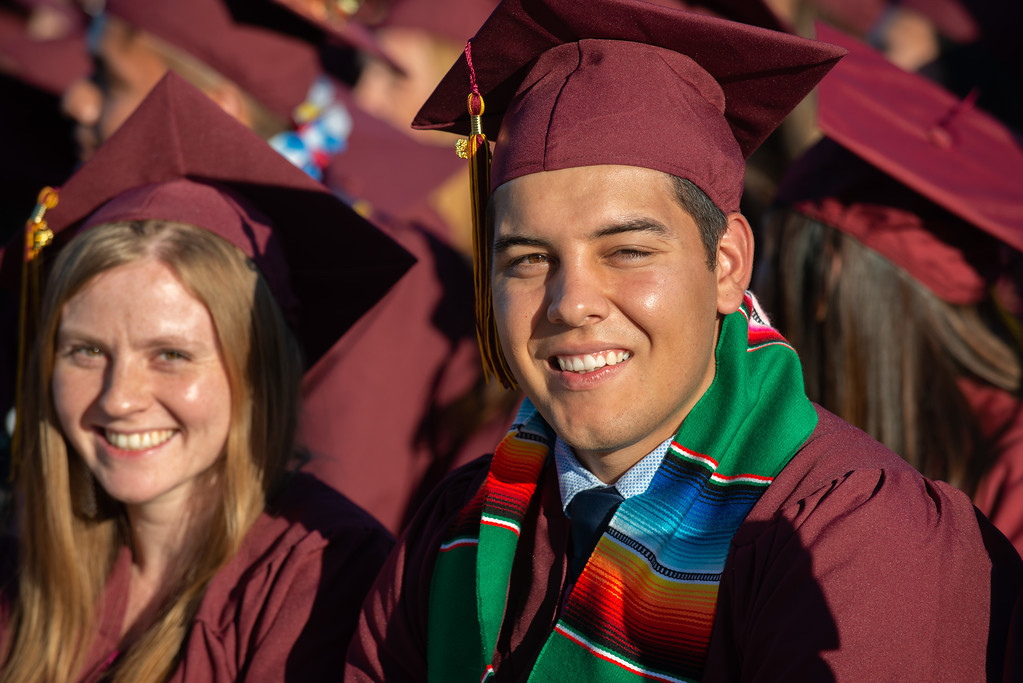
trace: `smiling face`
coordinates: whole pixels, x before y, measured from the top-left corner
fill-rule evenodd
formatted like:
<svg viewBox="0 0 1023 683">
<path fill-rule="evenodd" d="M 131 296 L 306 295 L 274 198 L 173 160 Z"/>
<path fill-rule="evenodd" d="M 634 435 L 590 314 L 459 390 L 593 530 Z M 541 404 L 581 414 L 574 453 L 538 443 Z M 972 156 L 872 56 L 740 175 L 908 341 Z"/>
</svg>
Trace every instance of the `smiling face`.
<svg viewBox="0 0 1023 683">
<path fill-rule="evenodd" d="M 96 276 L 64 304 L 57 332 L 52 387 L 53 400 L 64 437 L 110 497 L 131 506 L 170 504 L 186 508 L 200 478 L 216 463 L 224 451 L 231 420 L 231 392 L 212 319 L 207 308 L 184 288 L 170 267 L 158 261 L 150 259 L 115 267 Z"/>
<path fill-rule="evenodd" d="M 752 242 L 734 250 L 736 214 L 731 214 L 715 270 L 710 270 L 696 223 L 675 197 L 669 177 L 657 171 L 628 166 L 591 166 L 530 174 L 507 182 L 494 193 L 494 257 L 492 279 L 496 321 L 503 349 L 515 377 L 538 410 L 592 472 L 609 483 L 674 433 L 713 380 L 719 316 L 736 310 L 745 287 L 743 254 L 751 254 Z M 749 229 L 743 218 L 740 229 Z"/>
</svg>

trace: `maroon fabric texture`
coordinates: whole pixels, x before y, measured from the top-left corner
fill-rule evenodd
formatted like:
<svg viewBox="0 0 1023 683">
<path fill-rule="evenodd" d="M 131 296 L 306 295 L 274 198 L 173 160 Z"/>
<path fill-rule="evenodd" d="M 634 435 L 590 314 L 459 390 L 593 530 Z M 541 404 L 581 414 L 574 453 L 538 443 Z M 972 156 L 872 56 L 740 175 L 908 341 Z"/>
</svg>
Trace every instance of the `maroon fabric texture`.
<svg viewBox="0 0 1023 683">
<path fill-rule="evenodd" d="M 520 95 L 509 104 L 495 149 L 491 175 L 492 189 L 511 179 L 543 171 L 610 163 L 651 168 L 695 181 L 719 207 L 726 211 L 738 210 L 745 168 L 744 157 L 724 116 L 726 99 L 716 80 L 689 57 L 671 50 L 640 43 L 588 39 L 557 46 L 543 53 L 520 87 Z M 630 78 L 628 74 L 643 74 L 642 78 Z"/>
<path fill-rule="evenodd" d="M 306 374 L 303 381 L 303 413 L 300 440 L 315 455 L 309 469 L 373 514 L 387 527 L 396 533 L 408 519 L 409 507 L 424 498 L 427 489 L 452 468 L 496 447 L 514 415 L 497 415 L 461 443 L 462 434 L 453 433 L 444 412 L 479 382 L 482 368 L 472 315 L 472 276 L 464 259 L 441 240 L 415 225 L 403 222 L 380 221 L 383 227 L 396 241 L 416 256 L 417 262 L 407 275 Z"/>
<path fill-rule="evenodd" d="M 486 106 L 482 128 L 490 139 L 497 139 L 491 187 L 522 174 L 565 167 L 598 164 L 638 165 L 680 175 L 696 183 L 725 211 L 737 210 L 744 169 L 743 158 L 749 155 L 844 54 L 843 49 L 791 35 L 636 0 L 597 0 L 583 4 L 570 0 L 504 0 L 472 40 L 472 64 Z M 469 133 L 466 99 L 471 87 L 467 61 L 460 58 L 424 105 L 412 126 Z M 709 155 L 719 163 L 709 176 L 684 171 L 693 164 L 697 173 L 707 173 L 696 161 Z M 508 150 L 507 140 L 513 136 L 515 150 Z M 497 135 L 502 126 L 513 132 Z"/>
<path fill-rule="evenodd" d="M 204 682 L 245 680 L 288 681 L 333 680 L 343 665 L 345 648 L 355 631 L 360 604 L 394 542 L 390 535 L 365 512 L 309 474 L 297 474 L 274 502 L 273 512 L 261 515 L 244 539 L 237 555 L 215 575 L 205 592 L 186 638 L 179 665 L 168 681 Z M 123 547 L 107 582 L 100 607 L 99 631 L 90 651 L 80 683 L 101 681 L 118 654 L 131 569 L 131 552 Z M 0 611 L 0 635 L 6 635 L 10 602 L 17 585 L 5 561 L 3 607 Z M 17 554 L 12 546 L 3 555 L 6 560 Z"/>
<path fill-rule="evenodd" d="M 1012 606 L 1023 582 L 1023 562 L 962 493 L 944 484 L 927 481 L 897 456 L 860 431 L 819 408 L 820 421 L 813 435 L 761 498 L 735 536 L 721 583 L 704 680 L 756 681 L 795 680 L 973 680 L 998 679 L 1004 658 L 1009 619 L 1008 609 L 991 610 L 992 604 Z M 437 491 L 396 547 L 368 596 L 347 658 L 346 681 L 425 681 L 425 647 L 429 585 L 440 537 L 486 476 L 488 458 L 455 472 Z M 522 527 L 523 550 L 513 566 L 510 605 L 497 646 L 497 680 L 523 680 L 550 628 L 563 586 L 568 524 L 561 509 L 554 468 L 550 467 Z"/>
<path fill-rule="evenodd" d="M 740 22 L 772 30 L 792 32 L 791 27 L 785 25 L 768 5 L 762 0 L 705 0 L 701 2 L 689 2 L 682 0 L 646 0 L 654 4 L 700 13 Z"/>
<path fill-rule="evenodd" d="M 406 251 L 326 189 L 284 159 L 259 138 L 176 74 L 169 73 L 113 136 L 61 187 L 59 204 L 45 214 L 55 242 L 42 253 L 48 257 L 79 231 L 90 215 L 100 209 L 104 218 L 161 218 L 186 220 L 228 238 L 267 269 L 267 277 L 283 293 L 290 290 L 298 304 L 296 332 L 312 364 L 407 271 L 413 261 Z M 4 249 L 0 266 L 8 277 L 21 266 L 20 240 Z M 360 254 L 358 259 L 337 260 L 342 254 Z M 286 298 L 281 308 L 295 309 Z M 174 182 L 170 189 L 153 187 Z M 286 262 L 288 272 L 279 272 Z M 273 254 L 278 247 L 283 257 Z"/>
<path fill-rule="evenodd" d="M 1019 552 L 1023 555 L 1023 403 L 1020 399 L 994 387 L 962 379 L 959 386 L 974 412 L 985 435 L 994 440 L 997 457 L 980 483 L 974 497 L 974 503 L 999 529 L 1014 545 Z"/>
<path fill-rule="evenodd" d="M 819 37 L 851 49 L 850 53 L 819 87 L 819 121 L 824 134 L 878 170 L 872 173 L 824 141 L 793 166 L 777 193 L 779 201 L 848 233 L 909 272 L 943 299 L 955 303 L 977 302 L 1001 265 L 992 237 L 1023 250 L 1023 144 L 1013 132 L 986 113 L 973 108 L 924 78 L 898 69 L 874 50 L 821 24 Z"/>
<path fill-rule="evenodd" d="M 382 28 L 394 27 L 419 29 L 458 44 L 463 43 L 474 35 L 498 4 L 498 0 L 394 0 L 387 5 L 386 14 L 377 27 Z"/>
</svg>

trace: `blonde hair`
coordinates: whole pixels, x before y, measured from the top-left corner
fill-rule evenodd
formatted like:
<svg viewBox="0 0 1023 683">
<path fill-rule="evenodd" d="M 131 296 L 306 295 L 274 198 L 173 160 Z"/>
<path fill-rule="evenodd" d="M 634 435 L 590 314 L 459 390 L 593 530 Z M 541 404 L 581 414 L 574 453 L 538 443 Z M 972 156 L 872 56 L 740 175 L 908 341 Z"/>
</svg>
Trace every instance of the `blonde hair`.
<svg viewBox="0 0 1023 683">
<path fill-rule="evenodd" d="M 16 484 L 19 495 L 19 590 L 5 651 L 2 681 L 73 680 L 80 675 L 96 629 L 100 595 L 119 550 L 130 543 L 123 506 L 96 487 L 96 510 L 86 511 L 80 501 L 92 494 L 95 481 L 62 437 L 51 393 L 56 334 L 63 305 L 91 279 L 113 267 L 154 258 L 171 267 L 185 288 L 210 310 L 231 390 L 231 423 L 225 451 L 213 470 L 218 508 L 191 561 L 153 624 L 122 654 L 113 672 L 113 681 L 162 680 L 172 673 L 193 617 L 210 579 L 237 551 L 244 536 L 264 508 L 269 493 L 280 478 L 292 449 L 297 420 L 301 358 L 267 285 L 250 260 L 232 244 L 204 229 L 179 223 L 152 221 L 109 223 L 88 230 L 68 244 L 56 259 L 42 305 L 39 334 L 25 389 L 21 467 Z"/>
</svg>

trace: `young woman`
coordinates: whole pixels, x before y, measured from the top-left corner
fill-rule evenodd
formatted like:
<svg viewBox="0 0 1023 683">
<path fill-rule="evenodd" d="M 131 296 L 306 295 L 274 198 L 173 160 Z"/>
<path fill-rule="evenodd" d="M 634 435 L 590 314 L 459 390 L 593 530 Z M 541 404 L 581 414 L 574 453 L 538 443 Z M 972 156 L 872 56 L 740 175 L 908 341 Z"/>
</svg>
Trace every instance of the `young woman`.
<svg viewBox="0 0 1023 683">
<path fill-rule="evenodd" d="M 171 76 L 160 84 L 116 136 L 68 181 L 47 218 L 60 250 L 43 293 L 37 337 L 19 411 L 18 532 L 3 557 L 18 556 L 18 567 L 4 586 L 0 636 L 3 656 L 0 680 L 122 681 L 203 680 L 318 680 L 338 672 L 364 594 L 392 544 L 388 533 L 354 504 L 296 467 L 293 441 L 298 419 L 302 355 L 281 311 L 287 311 L 303 331 L 320 328 L 301 321 L 322 315 L 343 320 L 338 310 L 302 309 L 310 303 L 300 245 L 284 232 L 298 233 L 313 246 L 326 230 L 346 235 L 372 265 L 403 262 L 404 254 L 339 202 L 178 78 Z M 322 227 L 310 226 L 309 204 L 321 210 Z M 382 267 L 375 277 L 392 283 L 398 270 Z M 309 332 L 298 339 L 315 360 Z"/>
</svg>

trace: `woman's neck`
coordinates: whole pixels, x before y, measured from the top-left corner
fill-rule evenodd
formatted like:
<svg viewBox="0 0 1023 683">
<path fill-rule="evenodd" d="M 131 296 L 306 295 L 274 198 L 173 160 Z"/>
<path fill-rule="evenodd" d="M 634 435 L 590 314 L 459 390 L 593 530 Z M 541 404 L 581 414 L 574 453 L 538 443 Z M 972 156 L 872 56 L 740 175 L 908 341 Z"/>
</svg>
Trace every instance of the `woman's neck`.
<svg viewBox="0 0 1023 683">
<path fill-rule="evenodd" d="M 165 501 L 138 506 L 129 506 L 127 511 L 132 545 L 132 565 L 127 607 L 122 625 L 122 639 L 125 644 L 134 641 L 155 621 L 169 595 L 178 587 L 187 568 L 192 565 L 201 545 L 208 541 L 210 522 L 217 508 L 214 497 L 192 497 L 184 504 Z"/>
</svg>

